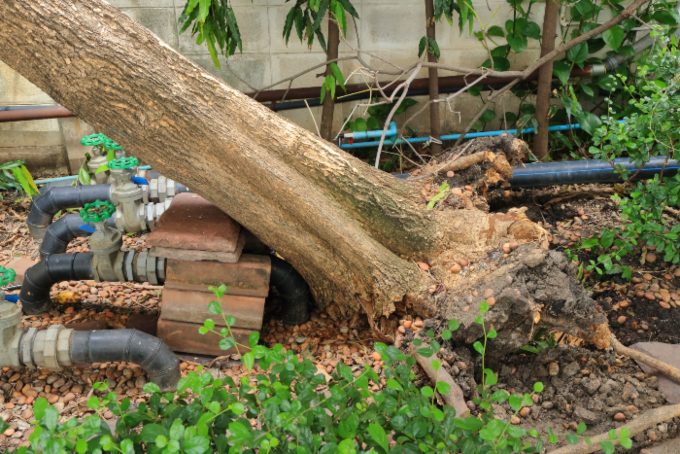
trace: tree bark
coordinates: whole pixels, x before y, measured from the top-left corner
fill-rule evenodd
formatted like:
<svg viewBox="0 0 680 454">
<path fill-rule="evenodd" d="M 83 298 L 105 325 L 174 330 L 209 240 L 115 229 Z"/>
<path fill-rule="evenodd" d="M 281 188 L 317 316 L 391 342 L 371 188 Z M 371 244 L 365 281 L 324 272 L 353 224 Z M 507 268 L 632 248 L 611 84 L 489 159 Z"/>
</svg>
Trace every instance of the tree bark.
<svg viewBox="0 0 680 454">
<path fill-rule="evenodd" d="M 321 120 L 320 133 L 321 137 L 332 142 L 334 136 L 333 131 L 333 119 L 334 115 L 335 101 L 329 92 L 327 92 L 323 103 Z M 327 51 L 326 57 L 327 61 L 338 59 L 339 43 L 339 28 L 337 23 L 329 12 L 328 23 Z M 332 73 L 328 64 L 326 71 L 326 76 Z"/>
<path fill-rule="evenodd" d="M 540 67 L 538 75 L 538 81 L 537 94 L 535 108 L 538 125 L 533 144 L 533 153 L 540 161 L 548 156 L 549 133 L 548 131 L 550 102 L 553 73 L 553 62 L 551 61 Z M 555 40 L 560 8 L 560 0 L 546 0 L 541 45 L 541 56 L 548 54 L 555 48 Z"/>
<path fill-rule="evenodd" d="M 430 103 L 429 111 L 430 113 L 430 136 L 438 140 L 441 135 L 441 128 L 439 104 L 436 102 L 439 98 L 439 84 L 438 71 L 436 67 L 430 67 L 428 70 L 428 84 Z M 434 14 L 434 0 L 425 0 L 426 24 L 426 36 L 432 40 L 436 39 L 436 30 Z M 441 144 L 432 141 L 431 146 L 432 155 L 436 156 L 440 154 L 442 149 Z M 436 63 L 438 58 L 429 51 L 429 45 L 426 46 L 428 62 Z"/>
<path fill-rule="evenodd" d="M 526 275 L 518 284 L 530 280 L 543 257 L 499 268 L 498 252 L 502 243 L 517 237 L 522 243 L 540 240 L 544 232 L 520 212 L 490 214 L 476 209 L 428 210 L 416 183 L 399 180 L 355 158 L 312 133 L 285 120 L 193 64 L 140 25 L 104 1 L 36 0 L 3 0 L 0 5 L 0 58 L 82 119 L 122 144 L 128 152 L 207 198 L 291 262 L 311 286 L 317 303 L 326 307 L 331 316 L 338 318 L 363 310 L 376 331 L 389 326 L 389 315 L 407 310 L 428 316 L 438 313 L 448 317 L 480 303 L 480 292 L 489 286 L 483 275 L 493 271 L 493 288 L 500 293 L 498 307 L 506 305 L 512 309 L 512 317 L 497 313 L 494 324 L 500 332 L 506 320 L 520 341 L 530 333 L 534 317 L 528 317 L 541 306 L 549 309 L 552 317 L 557 317 L 564 307 L 593 305 L 562 273 L 555 283 L 565 287 L 555 303 L 549 297 L 558 292 L 534 285 L 515 288 L 511 273 Z M 449 273 L 450 262 L 457 257 L 474 263 L 475 272 Z M 580 327 L 600 320 L 589 316 L 574 320 Z M 557 275 L 559 270 L 554 263 L 541 276 Z M 509 167 L 503 158 L 493 165 L 501 172 Z M 464 325 L 476 329 L 472 319 L 463 318 Z M 431 269 L 418 265 L 415 261 L 431 263 Z M 508 335 L 508 345 L 519 342 Z M 532 300 L 534 291 L 543 292 Z M 466 337 L 473 331 L 461 330 Z"/>
</svg>

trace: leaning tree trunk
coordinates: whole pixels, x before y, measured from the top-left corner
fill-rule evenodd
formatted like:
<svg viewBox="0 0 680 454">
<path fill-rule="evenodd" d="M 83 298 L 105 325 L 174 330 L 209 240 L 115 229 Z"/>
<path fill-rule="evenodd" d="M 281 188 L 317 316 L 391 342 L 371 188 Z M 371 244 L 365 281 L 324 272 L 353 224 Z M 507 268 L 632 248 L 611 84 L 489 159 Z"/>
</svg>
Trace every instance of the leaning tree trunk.
<svg viewBox="0 0 680 454">
<path fill-rule="evenodd" d="M 332 316 L 338 317 L 364 309 L 374 329 L 396 310 L 409 309 L 424 315 L 438 313 L 455 316 L 465 291 L 475 298 L 485 286 L 484 274 L 448 276 L 442 265 L 447 257 L 464 257 L 472 262 L 486 260 L 488 253 L 512 236 L 534 240 L 540 229 L 520 214 L 489 214 L 473 208 L 447 211 L 427 210 L 415 187 L 367 165 L 306 130 L 291 123 L 196 66 L 137 23 L 102 0 L 4 0 L 0 2 L 0 58 L 92 126 L 110 136 L 159 171 L 206 197 L 290 261 L 309 283 L 319 304 L 327 306 Z M 551 291 L 535 301 L 496 275 L 492 290 L 501 285 L 507 287 L 496 306 L 509 305 L 508 313 L 498 310 L 497 325 L 508 324 L 525 330 L 527 321 L 508 315 L 523 297 L 532 311 L 550 303 Z M 534 260 L 514 267 L 478 266 L 508 275 L 537 266 Z M 554 312 L 583 298 L 566 290 Z M 434 267 L 425 273 L 415 261 L 430 262 Z M 461 290 L 454 299 L 452 291 Z"/>
</svg>

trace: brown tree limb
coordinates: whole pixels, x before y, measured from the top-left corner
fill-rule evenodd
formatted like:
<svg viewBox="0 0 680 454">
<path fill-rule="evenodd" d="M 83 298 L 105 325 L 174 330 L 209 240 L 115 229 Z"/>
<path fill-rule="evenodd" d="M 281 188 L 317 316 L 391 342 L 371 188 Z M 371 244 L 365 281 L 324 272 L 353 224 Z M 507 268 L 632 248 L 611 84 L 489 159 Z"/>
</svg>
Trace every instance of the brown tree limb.
<svg viewBox="0 0 680 454">
<path fill-rule="evenodd" d="M 454 147 L 458 145 L 464 138 L 464 134 L 468 132 L 479 119 L 485 110 L 487 105 L 494 101 L 521 81 L 527 79 L 535 71 L 541 67 L 546 63 L 555 59 L 561 54 L 578 45 L 600 34 L 618 24 L 622 21 L 632 16 L 639 7 L 651 0 L 635 0 L 617 15 L 608 21 L 577 37 L 563 44 L 541 57 L 534 63 L 521 72 L 521 76 L 510 82 L 500 89 L 492 94 L 483 107 L 468 124 L 465 129 L 462 136 L 456 142 Z"/>
<path fill-rule="evenodd" d="M 642 352 L 623 345 L 616 337 L 612 335 L 611 340 L 611 344 L 616 352 L 655 369 L 675 382 L 680 384 L 680 370 L 673 366 L 667 363 L 657 359 L 648 354 Z"/>
<path fill-rule="evenodd" d="M 627 428 L 631 437 L 659 424 L 680 416 L 680 404 L 659 407 L 645 412 L 627 424 L 621 426 L 618 430 Z M 567 445 L 549 452 L 548 454 L 587 454 L 601 450 L 600 442 L 609 440 L 608 432 L 606 432 L 595 436 L 587 438 L 588 442 L 584 441 L 576 445 Z M 610 441 L 614 444 L 618 444 L 618 438 Z"/>
<path fill-rule="evenodd" d="M 454 409 L 457 417 L 462 418 L 469 416 L 470 411 L 467 405 L 462 391 L 460 387 L 446 370 L 442 367 L 435 369 L 432 364 L 434 360 L 441 362 L 435 354 L 429 357 L 425 357 L 412 350 L 412 354 L 420 366 L 436 387 L 436 382 L 443 382 L 449 384 L 449 392 L 445 394 L 441 393 L 440 394 L 446 404 Z"/>
</svg>

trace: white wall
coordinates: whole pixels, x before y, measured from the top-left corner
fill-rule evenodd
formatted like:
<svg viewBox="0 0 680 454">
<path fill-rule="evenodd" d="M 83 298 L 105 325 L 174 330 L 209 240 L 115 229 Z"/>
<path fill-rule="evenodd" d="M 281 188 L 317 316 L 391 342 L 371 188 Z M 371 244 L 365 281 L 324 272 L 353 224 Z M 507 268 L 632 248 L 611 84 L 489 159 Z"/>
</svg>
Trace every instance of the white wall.
<svg viewBox="0 0 680 454">
<path fill-rule="evenodd" d="M 244 44 L 243 53 L 235 55 L 220 69 L 214 68 L 205 47 L 196 45 L 189 33 L 179 34 L 178 20 L 183 4 L 183 0 L 110 0 L 114 5 L 149 28 L 161 38 L 186 56 L 241 90 L 250 91 L 248 86 L 259 89 L 324 61 L 324 55 L 317 44 L 310 50 L 293 36 L 287 46 L 281 36 L 286 14 L 292 3 L 281 0 L 231 0 L 239 22 Z M 341 56 L 354 54 L 359 42 L 371 67 L 390 69 L 385 60 L 401 67 L 410 67 L 417 59 L 417 48 L 425 26 L 423 0 L 353 0 L 361 18 L 358 22 L 359 40 L 351 22 L 348 26 L 348 36 L 341 46 Z M 0 162 L 9 156 L 27 158 L 40 153 L 41 147 L 66 155 L 57 119 L 29 122 L 0 124 Z M 475 38 L 444 22 L 437 24 L 437 38 L 441 51 L 441 63 L 476 67 L 488 57 L 486 51 Z M 0 62 L 0 106 L 19 105 L 52 104 L 52 100 L 33 85 Z M 462 95 L 449 105 L 441 104 L 443 131 L 454 131 L 461 128 L 481 105 L 479 99 Z M 474 0 L 479 19 L 475 29 L 505 22 L 510 10 L 505 0 Z M 313 130 L 312 113 L 320 122 L 320 108 L 313 108 L 311 112 L 306 110 L 288 111 L 281 114 L 306 127 Z M 295 80 L 293 87 L 320 85 L 322 79 L 316 76 L 324 71 L 319 69 Z M 531 50 L 521 54 L 521 61 L 513 61 L 514 68 L 522 68 L 535 59 L 538 53 L 538 43 L 533 41 Z M 336 109 L 336 128 L 355 106 L 346 102 Z M 512 109 L 517 102 L 509 95 L 496 106 L 499 113 L 504 109 Z M 346 75 L 361 66 L 357 61 L 344 61 L 339 64 Z M 534 20 L 541 24 L 544 4 L 535 4 L 533 10 Z M 426 111 L 414 125 L 423 130 L 429 129 Z M 358 75 L 349 81 L 356 83 L 362 80 Z M 64 160 L 55 156 L 55 165 Z"/>
</svg>

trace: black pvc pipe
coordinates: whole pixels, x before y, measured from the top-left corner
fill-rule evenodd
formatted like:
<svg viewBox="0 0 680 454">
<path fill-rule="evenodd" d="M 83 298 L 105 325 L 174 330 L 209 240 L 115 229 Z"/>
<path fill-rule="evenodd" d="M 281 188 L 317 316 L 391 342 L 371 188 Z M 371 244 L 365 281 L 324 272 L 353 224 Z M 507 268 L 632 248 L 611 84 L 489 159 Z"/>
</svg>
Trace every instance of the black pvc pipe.
<svg viewBox="0 0 680 454">
<path fill-rule="evenodd" d="M 39 250 L 41 258 L 56 254 L 65 253 L 70 242 L 77 237 L 91 236 L 91 232 L 80 228 L 85 224 L 78 214 L 69 214 L 50 224 L 47 228 Z M 106 224 L 115 228 L 115 219 L 112 217 L 106 220 Z"/>
<path fill-rule="evenodd" d="M 307 322 L 310 317 L 310 311 L 313 306 L 313 300 L 310 289 L 306 282 L 298 272 L 287 262 L 271 255 L 271 269 L 270 286 L 274 287 L 283 301 L 282 319 L 284 323 L 293 325 Z"/>
<path fill-rule="evenodd" d="M 27 222 L 31 234 L 34 238 L 39 239 L 43 237 L 48 226 L 57 212 L 64 209 L 82 207 L 84 204 L 93 202 L 96 200 L 110 200 L 110 185 L 106 184 L 98 185 L 67 187 L 55 187 L 49 188 L 33 199 Z"/>
<path fill-rule="evenodd" d="M 70 349 L 70 358 L 73 363 L 79 365 L 85 365 L 97 362 L 125 361 L 135 363 L 144 369 L 149 379 L 165 390 L 174 387 L 180 379 L 180 362 L 176 355 L 169 349 L 165 343 L 156 337 L 134 329 L 118 329 L 116 330 L 104 330 L 78 331 L 74 332 Z"/>
<path fill-rule="evenodd" d="M 654 157 L 641 167 L 636 166 L 629 158 L 615 159 L 613 167 L 609 161 L 597 160 L 563 161 L 540 163 L 531 163 L 521 167 L 514 167 L 510 182 L 512 186 L 521 187 L 534 187 L 564 184 L 604 183 L 619 182 L 623 180 L 614 167 L 622 167 L 633 173 L 636 179 L 643 179 L 650 178 L 663 171 L 665 175 L 674 175 L 680 168 L 680 163 L 675 160 L 668 160 L 664 157 Z"/>
<path fill-rule="evenodd" d="M 93 253 L 77 253 L 73 254 L 57 254 L 49 256 L 27 270 L 21 287 L 20 298 L 24 314 L 32 315 L 47 311 L 51 307 L 50 290 L 55 283 L 74 280 L 85 280 L 93 278 L 92 259 Z"/>
</svg>

